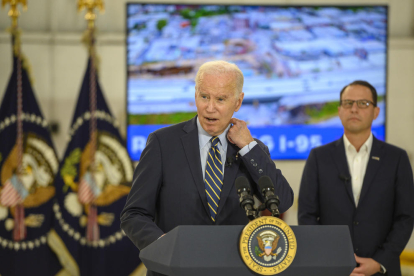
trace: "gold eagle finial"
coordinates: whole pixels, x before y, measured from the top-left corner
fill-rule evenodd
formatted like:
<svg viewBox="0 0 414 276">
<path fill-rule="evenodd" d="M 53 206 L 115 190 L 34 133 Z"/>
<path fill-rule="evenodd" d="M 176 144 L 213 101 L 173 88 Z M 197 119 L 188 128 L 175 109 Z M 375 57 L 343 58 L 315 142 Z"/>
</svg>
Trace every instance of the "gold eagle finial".
<svg viewBox="0 0 414 276">
<path fill-rule="evenodd" d="M 89 27 L 93 27 L 94 26 L 94 22 L 96 18 L 96 13 L 95 15 L 94 10 L 95 8 L 99 10 L 100 12 L 104 12 L 104 5 L 103 0 L 78 0 L 77 4 L 79 13 L 81 11 L 86 8 L 87 12 L 85 15 L 85 19 L 88 21 Z"/>
<path fill-rule="evenodd" d="M 25 0 L 2 0 L 2 8 L 3 8 L 7 5 L 5 4 L 10 4 L 10 8 L 8 12 L 8 16 L 12 18 L 12 27 L 17 27 L 17 20 L 20 14 L 19 10 L 18 9 L 18 4 L 21 4 L 23 7 L 23 11 L 27 10 L 27 1 Z"/>
</svg>

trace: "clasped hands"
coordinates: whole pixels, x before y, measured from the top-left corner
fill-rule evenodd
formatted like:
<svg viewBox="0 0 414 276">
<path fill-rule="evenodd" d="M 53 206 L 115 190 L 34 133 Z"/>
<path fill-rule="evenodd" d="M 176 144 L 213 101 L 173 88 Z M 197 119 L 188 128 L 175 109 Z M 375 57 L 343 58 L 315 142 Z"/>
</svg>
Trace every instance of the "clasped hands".
<svg viewBox="0 0 414 276">
<path fill-rule="evenodd" d="M 359 266 L 355 268 L 352 272 L 350 276 L 370 276 L 379 272 L 380 272 L 380 264 L 373 259 L 372 258 L 368 258 L 358 257 L 355 253 L 355 259 Z"/>
</svg>

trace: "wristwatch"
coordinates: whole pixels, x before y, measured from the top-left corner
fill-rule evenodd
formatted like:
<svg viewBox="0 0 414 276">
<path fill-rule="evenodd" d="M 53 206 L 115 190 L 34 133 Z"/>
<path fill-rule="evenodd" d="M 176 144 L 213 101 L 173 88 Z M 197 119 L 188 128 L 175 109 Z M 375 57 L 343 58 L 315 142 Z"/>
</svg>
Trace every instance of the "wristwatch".
<svg viewBox="0 0 414 276">
<path fill-rule="evenodd" d="M 384 266 L 380 264 L 380 272 L 378 273 L 383 274 L 387 273 L 386 272 L 386 270 Z"/>
</svg>

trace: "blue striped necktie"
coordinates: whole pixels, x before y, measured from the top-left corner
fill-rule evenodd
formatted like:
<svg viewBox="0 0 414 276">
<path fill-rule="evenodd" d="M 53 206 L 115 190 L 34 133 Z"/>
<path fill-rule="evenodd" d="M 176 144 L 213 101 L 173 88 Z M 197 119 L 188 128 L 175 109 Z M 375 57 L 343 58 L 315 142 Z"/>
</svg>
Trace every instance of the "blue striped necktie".
<svg viewBox="0 0 414 276">
<path fill-rule="evenodd" d="M 223 182 L 222 183 L 223 178 L 222 163 L 221 158 L 221 154 L 217 146 L 220 141 L 218 137 L 211 137 L 211 147 L 208 153 L 206 166 L 205 179 L 205 189 L 211 218 L 214 222 L 217 214 L 218 205 L 220 200 L 220 196 L 222 188 Z"/>
</svg>

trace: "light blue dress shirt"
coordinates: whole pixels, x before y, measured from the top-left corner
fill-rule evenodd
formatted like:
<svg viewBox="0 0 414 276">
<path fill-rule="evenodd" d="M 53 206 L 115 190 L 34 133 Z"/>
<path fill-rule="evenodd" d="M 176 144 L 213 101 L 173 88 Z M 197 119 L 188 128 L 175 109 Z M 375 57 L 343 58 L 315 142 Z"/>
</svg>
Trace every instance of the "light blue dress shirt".
<svg viewBox="0 0 414 276">
<path fill-rule="evenodd" d="M 210 141 L 213 136 L 207 133 L 202 127 L 199 121 L 199 119 L 197 116 L 197 124 L 199 141 L 200 155 L 202 169 L 203 179 L 204 181 L 205 177 L 205 171 L 207 160 L 208 152 L 211 147 L 211 143 Z M 218 143 L 218 147 L 221 154 L 222 170 L 224 176 L 224 172 L 226 160 L 227 147 L 228 145 L 227 134 L 231 125 L 230 123 L 221 135 L 219 135 L 220 142 Z M 239 152 L 240 155 L 243 156 L 249 152 L 257 143 L 256 141 L 252 141 L 252 142 L 245 146 Z"/>
</svg>

